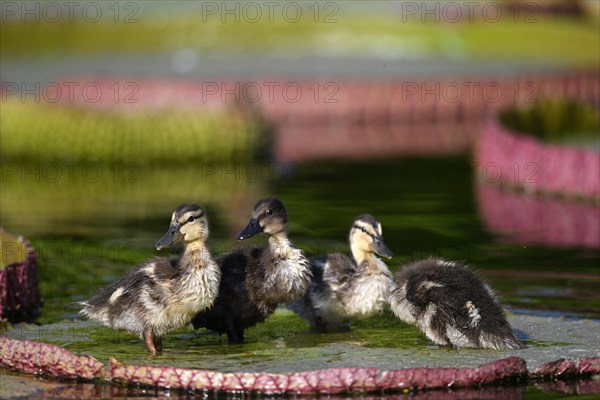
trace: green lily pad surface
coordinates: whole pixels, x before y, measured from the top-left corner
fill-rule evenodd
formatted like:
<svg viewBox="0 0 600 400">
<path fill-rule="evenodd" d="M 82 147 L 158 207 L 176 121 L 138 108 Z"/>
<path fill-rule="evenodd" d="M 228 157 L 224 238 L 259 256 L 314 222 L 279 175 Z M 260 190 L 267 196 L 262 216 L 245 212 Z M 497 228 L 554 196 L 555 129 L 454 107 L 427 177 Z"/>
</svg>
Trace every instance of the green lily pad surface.
<svg viewBox="0 0 600 400">
<path fill-rule="evenodd" d="M 2 229 L 0 229 L 0 271 L 2 270 L 7 266 L 16 263 L 21 263 L 26 259 L 27 253 L 25 244 L 12 235 L 6 232 Z"/>
</svg>

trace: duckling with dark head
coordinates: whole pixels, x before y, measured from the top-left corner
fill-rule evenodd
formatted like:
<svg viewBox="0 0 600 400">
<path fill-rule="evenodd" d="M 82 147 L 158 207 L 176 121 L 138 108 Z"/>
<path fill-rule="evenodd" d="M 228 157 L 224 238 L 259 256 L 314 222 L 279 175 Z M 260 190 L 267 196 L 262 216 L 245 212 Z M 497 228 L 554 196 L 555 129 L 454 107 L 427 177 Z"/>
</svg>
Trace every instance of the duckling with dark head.
<svg viewBox="0 0 600 400">
<path fill-rule="evenodd" d="M 266 247 L 244 247 L 218 257 L 217 262 L 221 268 L 223 277 L 218 296 L 213 307 L 198 314 L 193 320 L 194 328 L 204 327 L 222 334 L 226 332 L 230 343 L 244 342 L 244 330 L 264 321 L 276 308 L 278 304 L 285 303 L 299 299 L 306 293 L 311 279 L 309 263 L 302 251 L 294 246 L 287 236 L 288 220 L 287 212 L 282 201 L 274 198 L 267 198 L 256 203 L 249 223 L 237 236 L 238 240 L 245 240 L 259 233 L 263 233 L 269 237 Z"/>
<path fill-rule="evenodd" d="M 438 345 L 456 347 L 503 349 L 518 349 L 526 347 L 515 335 L 504 315 L 502 307 L 494 291 L 473 272 L 463 264 L 435 258 L 431 258 L 414 262 L 402 268 L 396 275 L 393 289 L 390 293 L 389 302 L 393 313 L 404 322 L 417 325 L 427 337 Z"/>
<path fill-rule="evenodd" d="M 389 258 L 393 255 L 384 243 L 381 223 L 371 215 L 365 214 L 357 217 L 351 227 L 349 237 L 352 258 L 340 253 L 334 253 L 312 259 L 311 264 L 313 279 L 309 290 L 303 298 L 293 303 L 288 304 L 288 308 L 294 311 L 309 322 L 311 332 L 320 332 L 345 331 L 349 329 L 350 319 L 356 317 L 367 317 L 383 310 L 392 284 L 392 275 L 383 261 L 378 256 Z"/>
<path fill-rule="evenodd" d="M 148 352 L 154 355 L 162 351 L 162 337 L 170 331 L 187 325 L 194 315 L 212 305 L 217 295 L 221 277 L 221 271 L 205 245 L 208 234 L 208 223 L 204 209 L 196 204 L 183 204 L 173 212 L 170 226 L 167 232 L 156 244 L 157 251 L 181 241 L 185 242 L 185 250 L 181 259 L 155 258 L 132 269 L 116 282 L 102 289 L 88 301 L 74 303 L 82 307 L 81 313 L 110 327 L 124 329 L 139 335 L 144 341 Z"/>
</svg>

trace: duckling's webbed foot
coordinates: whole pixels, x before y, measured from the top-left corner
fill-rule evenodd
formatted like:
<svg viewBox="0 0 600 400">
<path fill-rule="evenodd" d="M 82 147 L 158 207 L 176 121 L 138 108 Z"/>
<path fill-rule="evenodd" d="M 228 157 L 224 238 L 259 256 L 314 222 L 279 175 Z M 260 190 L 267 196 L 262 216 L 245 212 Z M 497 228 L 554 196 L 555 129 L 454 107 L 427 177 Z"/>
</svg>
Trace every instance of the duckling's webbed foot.
<svg viewBox="0 0 600 400">
<path fill-rule="evenodd" d="M 229 319 L 226 322 L 226 331 L 228 338 L 229 343 L 244 343 L 244 329 L 239 327 L 233 320 Z"/>
<path fill-rule="evenodd" d="M 162 339 L 158 337 L 155 337 L 150 329 L 146 329 L 143 334 L 144 340 L 148 353 L 152 355 L 162 354 Z"/>
</svg>

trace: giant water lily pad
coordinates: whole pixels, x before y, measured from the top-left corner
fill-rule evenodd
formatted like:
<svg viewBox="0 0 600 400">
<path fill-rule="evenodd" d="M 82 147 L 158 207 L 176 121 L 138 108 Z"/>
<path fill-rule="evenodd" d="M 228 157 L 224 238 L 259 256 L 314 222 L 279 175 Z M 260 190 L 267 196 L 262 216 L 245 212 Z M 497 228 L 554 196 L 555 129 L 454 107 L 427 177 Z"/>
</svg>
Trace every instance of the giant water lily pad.
<svg viewBox="0 0 600 400">
<path fill-rule="evenodd" d="M 228 345 L 225 337 L 184 329 L 166 336 L 164 355 L 156 357 L 148 356 L 140 339 L 124 332 L 105 328 L 89 321 L 68 321 L 40 326 L 30 325 L 17 325 L 3 334 L 11 338 L 35 340 L 59 345 L 75 353 L 88 354 L 107 364 L 111 356 L 127 364 L 167 365 L 172 367 L 205 369 L 226 372 L 256 372 L 285 373 L 326 368 L 345 368 L 358 367 L 391 370 L 400 368 L 433 367 L 475 367 L 502 358 L 517 356 L 525 360 L 529 369 L 536 368 L 545 363 L 560 358 L 579 358 L 599 356 L 597 344 L 600 340 L 600 322 L 593 320 L 572 320 L 524 315 L 510 315 L 509 321 L 529 346 L 524 350 L 482 350 L 441 348 L 432 344 L 415 328 L 402 323 L 386 312 L 378 321 L 385 321 L 375 329 L 368 325 L 376 320 L 359 321 L 349 333 L 315 335 L 306 333 L 307 326 L 288 311 L 278 310 L 266 323 L 249 331 L 247 344 Z"/>
<path fill-rule="evenodd" d="M 35 160 L 39 162 L 69 162 L 71 166 L 80 163 L 96 163 L 146 165 L 163 162 L 174 164 L 183 164 L 194 161 L 251 161 L 258 150 L 260 133 L 256 122 L 236 110 L 217 109 L 213 110 L 145 109 L 127 114 L 114 111 L 80 109 L 66 105 L 58 105 L 46 102 L 36 103 L 8 101 L 3 104 L 2 117 L 2 155 L 9 160 Z M 52 171 L 39 171 L 43 179 L 56 182 L 60 180 L 55 166 Z M 97 164 L 90 172 L 89 180 L 99 179 Z"/>
<path fill-rule="evenodd" d="M 107 367 L 92 357 L 85 355 L 77 356 L 59 346 L 26 340 L 22 341 L 0 337 L 0 364 L 27 373 L 45 374 L 56 377 L 71 378 L 78 376 L 88 379 L 106 378 L 114 382 L 121 382 L 148 387 L 224 392 L 274 394 L 328 394 L 366 392 L 389 392 L 474 387 L 486 385 L 515 384 L 529 380 L 538 381 L 548 378 L 563 379 L 594 376 L 600 374 L 600 357 L 589 357 L 576 360 L 562 358 L 542 365 L 535 369 L 528 370 L 524 359 L 515 356 L 501 359 L 477 367 L 419 368 L 402 368 L 390 370 L 381 370 L 377 368 L 351 367 L 336 367 L 316 370 L 284 373 L 256 372 L 225 373 L 218 371 L 174 367 L 165 365 L 157 366 L 138 364 L 124 364 L 111 357 Z M 598 382 L 592 381 L 582 387 L 580 393 L 600 393 Z"/>
</svg>

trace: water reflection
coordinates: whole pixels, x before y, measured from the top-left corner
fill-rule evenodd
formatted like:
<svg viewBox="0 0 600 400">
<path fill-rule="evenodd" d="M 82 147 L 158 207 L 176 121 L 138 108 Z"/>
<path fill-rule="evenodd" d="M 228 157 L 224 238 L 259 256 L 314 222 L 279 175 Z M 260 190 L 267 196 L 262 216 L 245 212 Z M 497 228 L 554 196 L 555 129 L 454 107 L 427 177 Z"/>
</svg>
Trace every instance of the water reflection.
<svg viewBox="0 0 600 400">
<path fill-rule="evenodd" d="M 600 383 L 596 380 L 589 379 L 585 380 L 539 382 L 529 387 L 523 385 L 510 387 L 455 388 L 446 390 L 418 391 L 413 391 L 405 393 L 398 393 L 371 395 L 328 395 L 327 400 L 350 400 L 354 399 L 371 400 L 379 399 L 384 400 L 402 400 L 406 399 L 425 400 L 484 399 L 498 399 L 517 400 L 525 398 L 544 397 L 551 393 L 557 394 L 578 395 L 594 394 L 600 392 Z M 84 399 L 96 398 L 111 399 L 122 399 L 126 398 L 145 399 L 229 399 L 233 400 L 253 398 L 270 399 L 281 399 L 282 397 L 263 394 L 221 393 L 174 390 L 149 387 L 138 387 L 76 382 L 64 382 L 43 393 L 39 398 Z M 321 398 L 318 396 L 301 396 L 306 399 Z"/>
<path fill-rule="evenodd" d="M 117 387 L 105 385 L 96 385 L 88 383 L 75 383 L 54 389 L 44 394 L 50 398 L 73 399 L 88 399 L 93 398 L 116 399 L 128 398 L 143 399 L 203 399 L 207 400 L 216 399 L 240 400 L 251 398 L 257 398 L 269 400 L 283 398 L 279 396 L 261 394 L 227 393 L 223 394 L 210 392 L 190 392 L 152 388 L 126 387 Z M 500 398 L 510 400 L 518 400 L 523 398 L 526 391 L 526 386 L 516 387 L 493 387 L 471 388 L 460 388 L 434 391 L 414 392 L 403 394 L 365 395 L 327 395 L 328 400 L 350 400 L 354 399 L 371 400 L 402 400 L 406 399 L 431 400 L 478 399 L 495 399 Z M 303 395 L 302 399 L 320 398 L 320 396 L 309 396 Z"/>
<path fill-rule="evenodd" d="M 597 379 L 589 379 L 585 380 L 578 380 L 566 382 L 564 381 L 559 381 L 539 382 L 535 384 L 536 388 L 544 392 L 550 392 L 573 395 L 578 395 L 595 394 L 600 393 L 600 381 Z"/>
<path fill-rule="evenodd" d="M 600 247 L 600 209 L 596 203 L 539 196 L 507 190 L 498 185 L 478 184 L 476 188 L 478 206 L 487 226 L 491 231 L 504 235 L 502 240 L 513 243 L 531 244 L 535 243 L 551 247 L 585 247 L 596 248 Z"/>
<path fill-rule="evenodd" d="M 133 163 L 108 165 L 96 163 L 3 163 L 3 189 L 0 195 L 2 207 L 1 224 L 28 235 L 62 234 L 70 237 L 79 235 L 83 237 L 116 236 L 123 233 L 118 229 L 132 227 L 131 231 L 144 230 L 160 221 L 162 230 L 169 220 L 171 209 L 186 201 L 200 202 L 207 207 L 218 234 L 225 236 L 239 229 L 240 221 L 245 219 L 255 200 L 266 193 L 268 180 L 262 179 L 247 179 L 247 165 L 222 163 L 206 163 L 194 165 L 168 167 L 147 167 Z M 252 174 L 270 174 L 274 180 L 275 173 L 259 166 Z"/>
</svg>

